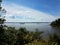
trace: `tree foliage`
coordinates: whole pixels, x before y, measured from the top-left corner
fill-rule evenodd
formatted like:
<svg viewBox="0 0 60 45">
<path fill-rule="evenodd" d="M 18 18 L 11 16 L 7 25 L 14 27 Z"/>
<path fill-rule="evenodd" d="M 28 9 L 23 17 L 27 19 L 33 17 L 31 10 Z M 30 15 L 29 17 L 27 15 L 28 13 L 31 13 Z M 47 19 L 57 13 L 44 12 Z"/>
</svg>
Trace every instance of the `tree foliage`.
<svg viewBox="0 0 60 45">
<path fill-rule="evenodd" d="M 3 1 L 1 0 L 0 0 L 1 3 Z"/>
<path fill-rule="evenodd" d="M 51 23 L 51 26 L 56 27 L 60 27 L 60 18 L 56 20 Z"/>
</svg>

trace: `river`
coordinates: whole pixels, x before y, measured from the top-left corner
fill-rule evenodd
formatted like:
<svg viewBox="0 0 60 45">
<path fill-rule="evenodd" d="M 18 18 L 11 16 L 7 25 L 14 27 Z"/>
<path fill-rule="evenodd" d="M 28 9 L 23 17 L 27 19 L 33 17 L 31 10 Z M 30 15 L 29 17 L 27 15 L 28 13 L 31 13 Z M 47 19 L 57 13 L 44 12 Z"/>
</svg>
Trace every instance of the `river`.
<svg viewBox="0 0 60 45">
<path fill-rule="evenodd" d="M 40 31 L 45 32 L 42 34 L 44 38 L 48 37 L 48 35 L 55 34 L 53 33 L 60 34 L 60 30 L 56 28 L 51 27 L 50 25 L 51 24 L 46 22 L 34 23 L 26 23 L 14 22 L 15 23 L 11 22 L 8 22 L 4 24 L 11 27 L 15 27 L 17 29 L 23 27 L 24 27 L 28 30 L 31 31 L 35 31 L 37 29 Z"/>
</svg>

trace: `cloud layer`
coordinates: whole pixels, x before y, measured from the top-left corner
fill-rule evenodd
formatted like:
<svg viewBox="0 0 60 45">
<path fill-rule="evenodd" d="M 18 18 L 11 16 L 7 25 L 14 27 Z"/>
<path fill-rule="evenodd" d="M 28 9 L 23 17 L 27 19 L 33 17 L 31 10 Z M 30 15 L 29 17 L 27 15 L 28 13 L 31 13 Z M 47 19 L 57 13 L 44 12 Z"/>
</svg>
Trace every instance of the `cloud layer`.
<svg viewBox="0 0 60 45">
<path fill-rule="evenodd" d="M 57 18 L 49 14 L 47 14 L 43 12 L 33 9 L 29 8 L 19 5 L 15 4 L 16 3 L 7 2 L 5 3 L 3 3 L 3 8 L 5 8 L 7 12 L 5 16 L 6 16 L 6 21 L 9 22 L 50 22 L 56 19 Z"/>
</svg>

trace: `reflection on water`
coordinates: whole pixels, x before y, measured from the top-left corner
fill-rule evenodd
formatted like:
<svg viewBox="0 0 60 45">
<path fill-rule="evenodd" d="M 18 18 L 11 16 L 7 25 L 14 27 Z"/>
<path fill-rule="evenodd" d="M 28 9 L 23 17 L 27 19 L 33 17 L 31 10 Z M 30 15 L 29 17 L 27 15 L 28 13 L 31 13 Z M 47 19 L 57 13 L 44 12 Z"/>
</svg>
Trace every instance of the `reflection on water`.
<svg viewBox="0 0 60 45">
<path fill-rule="evenodd" d="M 22 23 L 14 23 L 10 22 L 12 23 L 5 23 L 7 26 L 16 27 L 16 29 L 21 28 L 19 27 L 24 27 L 28 30 L 31 31 L 35 31 L 33 30 L 39 29 L 39 31 L 43 31 L 43 33 L 44 31 L 43 36 L 46 37 L 51 34 L 55 33 L 60 34 L 60 30 L 56 29 L 57 28 L 52 28 L 50 25 L 50 23 L 24 23 L 26 24 Z"/>
</svg>

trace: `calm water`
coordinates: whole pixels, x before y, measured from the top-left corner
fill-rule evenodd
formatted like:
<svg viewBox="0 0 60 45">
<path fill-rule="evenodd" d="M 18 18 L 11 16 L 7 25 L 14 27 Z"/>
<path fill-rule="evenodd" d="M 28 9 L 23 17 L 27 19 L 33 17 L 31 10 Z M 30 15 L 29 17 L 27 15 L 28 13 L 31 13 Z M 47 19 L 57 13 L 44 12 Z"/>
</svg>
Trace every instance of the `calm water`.
<svg viewBox="0 0 60 45">
<path fill-rule="evenodd" d="M 39 29 L 39 31 L 43 31 L 45 33 L 42 34 L 44 38 L 48 37 L 48 35 L 55 33 L 60 34 L 60 30 L 52 27 L 51 28 L 50 23 L 27 23 L 23 24 L 19 23 L 5 23 L 7 26 L 16 27 L 16 29 L 17 29 L 21 27 L 25 27 L 27 30 L 32 31 L 36 31 L 34 30 Z"/>
</svg>

